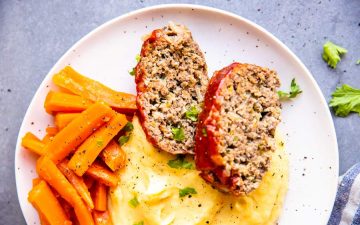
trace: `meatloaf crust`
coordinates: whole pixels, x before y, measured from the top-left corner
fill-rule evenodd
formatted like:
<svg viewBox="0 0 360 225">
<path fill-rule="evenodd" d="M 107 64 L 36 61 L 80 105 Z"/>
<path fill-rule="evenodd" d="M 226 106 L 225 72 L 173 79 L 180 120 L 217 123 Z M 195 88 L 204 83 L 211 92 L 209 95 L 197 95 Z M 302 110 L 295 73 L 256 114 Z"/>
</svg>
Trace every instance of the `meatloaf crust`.
<svg viewBox="0 0 360 225">
<path fill-rule="evenodd" d="M 197 121 L 193 121 L 185 116 L 186 112 L 191 109 L 197 109 L 194 111 L 201 111 L 201 107 L 208 82 L 207 69 L 204 56 L 196 42 L 193 39 L 191 33 L 185 26 L 170 23 L 162 29 L 154 30 L 148 38 L 144 41 L 141 51 L 140 60 L 135 69 L 135 77 L 137 92 L 137 105 L 139 112 L 139 117 L 148 140 L 160 149 L 173 154 L 177 154 L 194 153 L 194 138 Z M 173 128 L 179 128 L 185 137 L 183 138 L 174 138 Z"/>
<path fill-rule="evenodd" d="M 205 96 L 204 109 L 199 116 L 199 121 L 196 132 L 195 157 L 197 169 L 202 170 L 201 175 L 205 180 L 221 190 L 236 195 L 247 194 L 257 188 L 264 174 L 268 169 L 272 151 L 276 148 L 274 136 L 275 130 L 280 121 L 281 106 L 276 90 L 281 84 L 275 71 L 249 64 L 234 63 L 216 72 L 211 79 Z"/>
</svg>

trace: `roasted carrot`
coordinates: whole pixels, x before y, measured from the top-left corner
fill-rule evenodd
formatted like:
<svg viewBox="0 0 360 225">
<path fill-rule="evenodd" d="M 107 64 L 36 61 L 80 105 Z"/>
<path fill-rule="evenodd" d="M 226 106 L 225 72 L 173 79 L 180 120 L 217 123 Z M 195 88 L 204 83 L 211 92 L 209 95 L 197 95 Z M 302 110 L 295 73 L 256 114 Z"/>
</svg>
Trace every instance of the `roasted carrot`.
<svg viewBox="0 0 360 225">
<path fill-rule="evenodd" d="M 88 137 L 98 128 L 103 124 L 111 119 L 111 118 L 115 113 L 111 108 L 103 104 L 99 103 L 95 103 L 86 110 L 81 113 L 77 118 L 72 121 L 54 137 L 52 141 L 47 144 L 44 149 L 46 156 L 47 156 L 56 163 L 60 162 L 62 160 Z"/>
<path fill-rule="evenodd" d="M 103 184 L 99 182 L 96 182 L 96 183 L 93 190 L 94 208 L 95 210 L 100 211 L 106 211 L 107 209 L 107 187 Z"/>
<path fill-rule="evenodd" d="M 57 127 L 52 127 L 50 126 L 46 128 L 46 132 L 48 135 L 55 136 L 58 132 L 59 131 Z"/>
<path fill-rule="evenodd" d="M 89 168 L 86 172 L 87 175 L 92 177 L 96 180 L 106 185 L 107 186 L 116 186 L 118 182 L 118 178 L 115 173 L 114 173 L 99 163 L 95 161 Z"/>
<path fill-rule="evenodd" d="M 38 155 L 43 155 L 44 153 L 45 144 L 40 141 L 35 135 L 29 132 L 28 133 L 27 132 L 23 138 L 21 143 L 23 147 L 33 152 Z"/>
<path fill-rule="evenodd" d="M 89 191 L 90 189 L 93 185 L 95 182 L 95 180 L 91 177 L 85 175 L 83 176 L 82 176 L 86 185 L 88 189 Z"/>
<path fill-rule="evenodd" d="M 45 181 L 40 181 L 40 183 L 35 186 L 30 192 L 28 198 L 29 201 L 37 210 L 43 217 L 46 222 L 51 225 L 64 225 L 68 218 L 67 218 L 63 209 L 58 201 Z"/>
<path fill-rule="evenodd" d="M 90 193 L 82 177 L 77 176 L 68 166 L 68 160 L 65 160 L 58 164 L 58 166 L 59 170 L 63 173 L 68 180 L 73 186 L 84 201 L 88 206 L 88 207 L 92 209 L 94 208 L 94 204 L 91 197 Z"/>
<path fill-rule="evenodd" d="M 40 183 L 42 180 L 41 178 L 34 178 L 32 181 L 32 183 L 33 187 Z"/>
<path fill-rule="evenodd" d="M 48 144 L 53 138 L 55 136 L 47 134 L 46 134 L 41 141 L 44 145 Z"/>
<path fill-rule="evenodd" d="M 126 155 L 124 151 L 119 145 L 116 141 L 112 140 L 105 148 L 100 154 L 100 157 L 105 163 L 112 171 L 115 171 L 125 166 L 126 159 Z"/>
<path fill-rule="evenodd" d="M 116 91 L 111 89 L 104 85 L 96 81 L 86 77 L 82 75 L 69 66 L 67 66 L 58 73 L 53 76 L 53 82 L 57 85 L 61 87 L 69 90 L 73 93 L 94 101 L 98 101 L 100 100 L 105 102 L 120 112 L 127 113 L 136 111 L 136 98 L 134 95 Z"/>
<path fill-rule="evenodd" d="M 116 114 L 109 122 L 105 124 L 96 131 L 88 138 L 84 141 L 76 151 L 69 162 L 68 166 L 79 176 L 83 175 L 89 167 L 95 160 L 100 153 L 112 139 L 126 124 L 127 120 L 125 115 L 116 113 Z"/>
<path fill-rule="evenodd" d="M 55 123 L 59 130 L 63 129 L 66 125 L 67 125 L 74 119 L 79 115 L 81 114 L 79 113 L 57 113 L 55 116 Z"/>
<path fill-rule="evenodd" d="M 39 216 L 40 224 L 43 225 L 50 225 L 48 221 L 47 221 L 45 216 L 43 216 L 45 215 L 40 212 L 38 212 Z"/>
<path fill-rule="evenodd" d="M 45 100 L 44 105 L 46 112 L 50 113 L 51 114 L 55 112 L 81 112 L 86 109 L 91 105 L 94 103 L 86 98 L 76 95 L 59 92 L 50 91 L 47 96 Z"/>
<path fill-rule="evenodd" d="M 39 158 L 37 162 L 36 168 L 37 172 L 40 176 L 43 179 L 51 185 L 60 195 L 63 198 L 74 207 L 75 213 L 81 225 L 90 225 L 94 224 L 93 220 L 89 211 L 79 195 L 75 189 L 61 172 L 52 160 L 46 156 L 42 156 L 44 157 Z"/>
<path fill-rule="evenodd" d="M 95 211 L 94 210 L 93 215 L 95 222 L 96 225 L 113 225 L 110 215 L 108 211 L 101 212 L 97 211 Z"/>
</svg>

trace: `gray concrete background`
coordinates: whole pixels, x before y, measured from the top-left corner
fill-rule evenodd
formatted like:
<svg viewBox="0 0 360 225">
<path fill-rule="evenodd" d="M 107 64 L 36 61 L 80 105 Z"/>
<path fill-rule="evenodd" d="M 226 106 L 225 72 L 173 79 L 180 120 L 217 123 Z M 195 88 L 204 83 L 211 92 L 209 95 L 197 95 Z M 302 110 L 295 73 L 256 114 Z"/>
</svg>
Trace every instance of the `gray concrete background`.
<svg viewBox="0 0 360 225">
<path fill-rule="evenodd" d="M 251 20 L 267 29 L 287 45 L 300 58 L 313 74 L 328 101 L 332 92 L 339 84 L 346 83 L 360 88 L 360 65 L 355 65 L 356 60 L 360 59 L 360 0 L 318 0 L 314 1 L 292 0 L 285 1 L 275 0 L 262 1 L 212 0 L 205 1 L 195 0 L 190 1 L 128 0 L 95 1 L 65 0 L 44 1 L 26 0 L 0 0 L 0 156 L 0 224 L 25 224 L 17 199 L 14 174 L 14 153 L 17 134 L 24 115 L 34 93 L 42 80 L 61 55 L 79 39 L 90 31 L 108 20 L 130 11 L 148 6 L 164 3 L 190 3 L 206 5 L 230 11 Z M 340 172 L 342 173 L 355 163 L 360 161 L 360 117 L 354 114 L 344 118 L 334 118 L 339 145 L 340 157 Z M 331 69 L 321 60 L 322 45 L 328 39 L 350 50 L 335 71 Z"/>
</svg>

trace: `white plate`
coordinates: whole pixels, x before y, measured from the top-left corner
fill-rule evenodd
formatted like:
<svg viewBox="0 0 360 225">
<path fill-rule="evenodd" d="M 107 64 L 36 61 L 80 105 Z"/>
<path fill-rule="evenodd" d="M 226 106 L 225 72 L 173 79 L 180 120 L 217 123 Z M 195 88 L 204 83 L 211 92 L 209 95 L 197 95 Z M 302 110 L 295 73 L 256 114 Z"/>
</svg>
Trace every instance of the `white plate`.
<svg viewBox="0 0 360 225">
<path fill-rule="evenodd" d="M 279 128 L 286 142 L 286 149 L 290 156 L 290 172 L 289 189 L 282 214 L 279 221 L 281 225 L 326 224 L 331 211 L 336 191 L 338 171 L 338 154 L 336 136 L 329 110 L 318 86 L 310 73 L 297 57 L 281 42 L 261 27 L 237 15 L 216 9 L 197 5 L 161 5 L 135 11 L 111 20 L 88 34 L 66 52 L 50 71 L 38 89 L 28 109 L 20 130 L 16 148 L 15 168 L 18 198 L 25 218 L 28 224 L 36 224 L 38 217 L 32 206 L 28 203 L 27 198 L 28 193 L 31 188 L 31 180 L 36 176 L 34 155 L 23 149 L 20 144 L 22 137 L 28 130 L 41 137 L 45 134 L 45 127 L 53 123 L 51 117 L 44 112 L 43 105 L 44 99 L 47 93 L 53 86 L 51 82 L 51 76 L 66 65 L 71 64 L 76 70 L 113 88 L 126 92 L 135 93 L 135 86 L 133 78 L 127 73 L 135 64 L 135 55 L 139 53 L 142 42 L 141 37 L 154 29 L 163 27 L 169 20 L 184 24 L 190 28 L 194 38 L 198 43 L 205 54 L 210 74 L 234 61 L 252 63 L 271 68 L 276 70 L 280 76 L 282 84 L 281 89 L 288 90 L 291 79 L 295 77 L 304 92 L 295 100 L 283 104 L 282 122 Z"/>
</svg>

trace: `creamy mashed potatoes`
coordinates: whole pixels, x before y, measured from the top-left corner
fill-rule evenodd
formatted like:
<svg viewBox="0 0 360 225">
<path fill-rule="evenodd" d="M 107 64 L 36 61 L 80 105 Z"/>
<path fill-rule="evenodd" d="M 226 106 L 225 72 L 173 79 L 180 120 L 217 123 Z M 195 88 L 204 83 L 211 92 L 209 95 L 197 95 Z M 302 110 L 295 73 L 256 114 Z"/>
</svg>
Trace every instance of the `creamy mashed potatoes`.
<svg viewBox="0 0 360 225">
<path fill-rule="evenodd" d="M 271 167 L 264 177 L 260 187 L 252 192 L 247 196 L 237 198 L 220 192 L 214 189 L 198 176 L 199 172 L 195 170 L 171 168 L 167 163 L 176 156 L 157 150 L 147 140 L 138 120 L 135 116 L 133 121 L 134 129 L 129 141 L 123 147 L 127 155 L 127 166 L 119 172 L 120 182 L 118 186 L 110 191 L 110 210 L 114 225 L 132 225 L 136 224 L 151 225 L 192 225 L 198 224 L 229 225 L 233 224 L 248 225 L 270 225 L 275 223 L 281 211 L 283 200 L 287 190 L 288 176 L 288 158 L 280 144 L 273 156 Z M 178 196 L 180 190 L 188 187 L 194 188 L 197 193 L 182 197 Z M 192 158 L 187 160 L 193 162 Z"/>
</svg>

